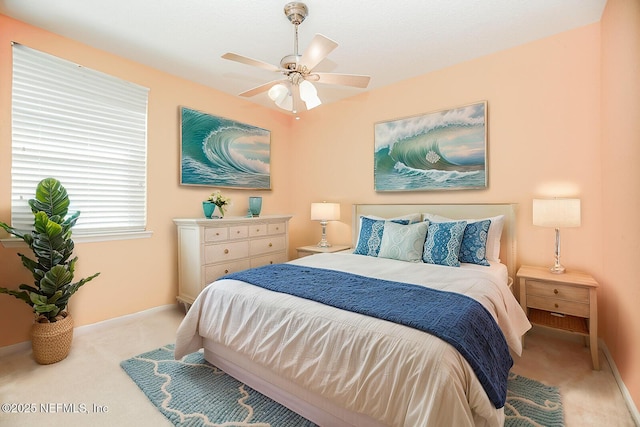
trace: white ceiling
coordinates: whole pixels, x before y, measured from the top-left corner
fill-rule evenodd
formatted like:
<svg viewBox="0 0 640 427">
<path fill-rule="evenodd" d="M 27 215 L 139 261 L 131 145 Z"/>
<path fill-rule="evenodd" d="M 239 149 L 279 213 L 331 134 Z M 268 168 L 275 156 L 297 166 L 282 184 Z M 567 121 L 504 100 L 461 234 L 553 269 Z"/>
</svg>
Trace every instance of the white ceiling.
<svg viewBox="0 0 640 427">
<path fill-rule="evenodd" d="M 306 0 L 310 16 L 299 26 L 301 54 L 315 33 L 319 33 L 336 41 L 340 45 L 314 70 L 351 74 L 369 74 L 372 78 L 367 90 L 317 84 L 319 95 L 324 104 L 428 72 L 595 22 L 600 20 L 606 0 Z M 277 73 L 222 59 L 221 54 L 232 52 L 277 65 L 282 57 L 293 53 L 293 28 L 283 11 L 286 0 L 0 0 L 0 13 L 103 50 L 234 95 L 280 77 Z M 264 93 L 248 99 L 262 105 L 277 109 Z"/>
</svg>

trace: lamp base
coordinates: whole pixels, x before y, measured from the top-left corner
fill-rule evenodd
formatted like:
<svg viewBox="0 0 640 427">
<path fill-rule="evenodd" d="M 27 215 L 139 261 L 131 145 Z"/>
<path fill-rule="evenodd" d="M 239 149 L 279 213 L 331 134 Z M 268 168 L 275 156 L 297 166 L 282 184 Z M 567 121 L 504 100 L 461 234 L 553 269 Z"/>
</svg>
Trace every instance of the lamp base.
<svg viewBox="0 0 640 427">
<path fill-rule="evenodd" d="M 560 265 L 555 265 L 549 268 L 550 272 L 554 274 L 562 274 L 566 271 L 564 266 Z"/>
<path fill-rule="evenodd" d="M 318 247 L 324 248 L 331 247 L 331 244 L 327 241 L 326 236 L 326 231 L 327 221 L 325 220 L 321 220 L 320 223 L 322 227 L 322 236 L 321 241 L 317 244 L 317 248 Z"/>
</svg>

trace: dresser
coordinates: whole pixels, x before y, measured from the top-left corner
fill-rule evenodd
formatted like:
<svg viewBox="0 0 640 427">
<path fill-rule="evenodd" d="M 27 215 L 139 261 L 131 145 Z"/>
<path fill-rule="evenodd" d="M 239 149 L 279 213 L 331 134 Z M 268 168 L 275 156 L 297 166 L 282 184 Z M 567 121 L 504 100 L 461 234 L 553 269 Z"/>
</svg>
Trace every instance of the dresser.
<svg viewBox="0 0 640 427">
<path fill-rule="evenodd" d="M 599 370 L 597 334 L 597 290 L 598 284 L 592 276 L 586 273 L 569 270 L 562 274 L 551 273 L 547 267 L 520 266 L 517 275 L 520 281 L 520 303 L 532 324 L 564 331 L 570 333 L 581 335 L 588 339 L 592 359 L 593 369 Z"/>
<path fill-rule="evenodd" d="M 256 218 L 241 217 L 218 219 L 196 218 L 173 219 L 177 227 L 178 247 L 178 276 L 179 282 L 177 299 L 188 308 L 205 286 L 226 274 L 250 268 L 288 261 L 288 244 L 289 240 L 288 225 L 291 215 L 267 215 Z"/>
</svg>

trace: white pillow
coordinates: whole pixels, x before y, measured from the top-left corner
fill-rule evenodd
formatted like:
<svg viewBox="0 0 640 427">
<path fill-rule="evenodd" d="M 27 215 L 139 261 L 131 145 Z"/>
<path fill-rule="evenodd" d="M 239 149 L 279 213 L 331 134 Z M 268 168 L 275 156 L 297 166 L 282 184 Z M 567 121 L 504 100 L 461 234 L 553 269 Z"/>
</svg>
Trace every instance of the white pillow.
<svg viewBox="0 0 640 427">
<path fill-rule="evenodd" d="M 422 262 L 423 251 L 429 225 L 429 221 L 405 225 L 400 224 L 389 221 L 385 221 L 383 235 L 378 256 L 382 258 L 389 258 L 403 261 L 416 262 Z"/>
<path fill-rule="evenodd" d="M 491 223 L 488 233 L 486 245 L 486 260 L 493 261 L 500 262 L 500 244 L 501 236 L 504 224 L 504 215 L 500 215 L 492 217 L 471 219 L 453 219 L 429 213 L 423 213 L 423 218 L 432 222 L 443 222 L 464 220 L 470 223 L 490 219 Z"/>
</svg>

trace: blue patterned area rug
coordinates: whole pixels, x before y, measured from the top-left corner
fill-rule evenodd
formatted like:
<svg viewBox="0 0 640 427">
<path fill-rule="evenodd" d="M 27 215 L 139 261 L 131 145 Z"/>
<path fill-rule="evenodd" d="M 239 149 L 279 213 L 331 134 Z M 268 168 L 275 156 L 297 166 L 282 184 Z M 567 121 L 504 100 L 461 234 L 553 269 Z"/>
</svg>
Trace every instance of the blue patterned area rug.
<svg viewBox="0 0 640 427">
<path fill-rule="evenodd" d="M 222 425 L 238 427 L 311 427 L 316 425 L 231 377 L 204 360 L 203 354 L 198 352 L 187 355 L 180 361 L 174 360 L 174 345 L 172 344 L 122 361 L 121 366 L 163 415 L 176 426 L 187 427 Z M 506 427 L 553 426 L 563 426 L 563 414 L 558 390 L 521 376 L 510 374 L 508 386 L 507 403 L 505 407 Z"/>
</svg>

